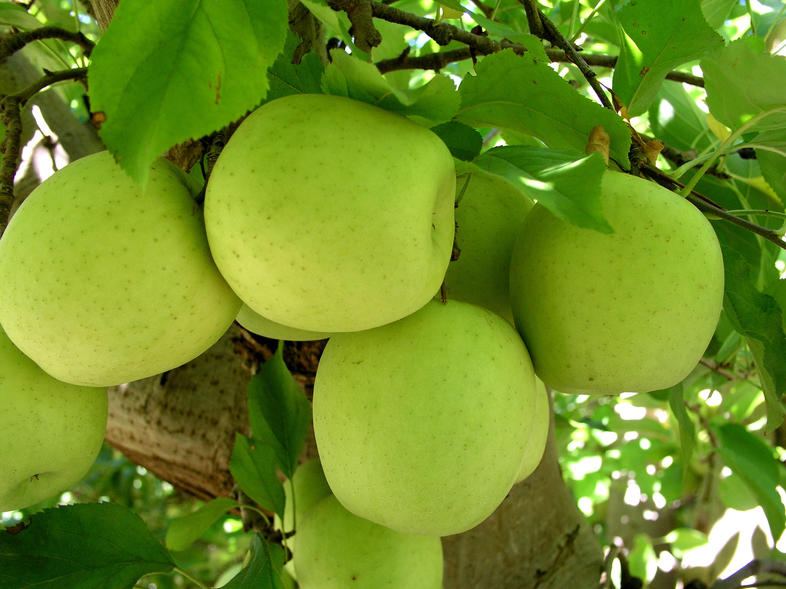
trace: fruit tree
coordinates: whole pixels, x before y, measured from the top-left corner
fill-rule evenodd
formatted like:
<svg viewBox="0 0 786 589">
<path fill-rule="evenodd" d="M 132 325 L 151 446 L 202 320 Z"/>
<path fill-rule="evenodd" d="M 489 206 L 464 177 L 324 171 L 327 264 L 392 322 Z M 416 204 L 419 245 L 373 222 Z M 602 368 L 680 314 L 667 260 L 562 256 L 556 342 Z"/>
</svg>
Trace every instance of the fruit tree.
<svg viewBox="0 0 786 589">
<path fill-rule="evenodd" d="M 786 8 L 777 0 L 0 0 L 0 588 L 459 589 L 776 587 L 786 584 Z"/>
</svg>

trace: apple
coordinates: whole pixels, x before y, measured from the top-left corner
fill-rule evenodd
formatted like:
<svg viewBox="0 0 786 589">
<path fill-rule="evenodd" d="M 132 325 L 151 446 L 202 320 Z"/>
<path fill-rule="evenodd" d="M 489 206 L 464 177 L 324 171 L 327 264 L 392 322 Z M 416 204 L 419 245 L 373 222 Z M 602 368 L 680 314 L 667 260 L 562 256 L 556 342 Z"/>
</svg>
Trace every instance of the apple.
<svg viewBox="0 0 786 589">
<path fill-rule="evenodd" d="M 337 96 L 298 93 L 268 102 L 249 115 L 231 137 L 214 166 L 206 190 L 205 216 L 208 239 L 216 264 L 234 291 L 253 311 L 270 320 L 298 329 L 328 333 L 367 329 L 400 319 L 422 307 L 439 290 L 451 255 L 454 230 L 455 169 L 449 150 L 435 134 L 401 116 L 368 104 Z"/>
<path fill-rule="evenodd" d="M 548 394 L 544 384 L 537 376 L 535 380 L 536 392 L 529 437 L 522 458 L 516 478 L 516 483 L 521 482 L 532 474 L 539 465 L 544 453 L 548 437 L 550 422 L 550 406 Z"/>
<path fill-rule="evenodd" d="M 459 301 L 431 302 L 419 311 L 392 324 L 360 332 L 337 334 L 330 338 L 318 365 L 313 398 L 313 420 L 317 446 L 329 486 L 340 502 L 355 515 L 403 533 L 440 536 L 459 533 L 477 525 L 498 507 L 515 481 L 530 434 L 537 392 L 531 361 L 522 340 L 510 324 L 487 309 Z"/>
<path fill-rule="evenodd" d="M 294 563 L 300 589 L 345 589 L 349 587 L 357 589 L 442 589 L 443 557 L 440 537 L 402 534 L 356 516 L 345 509 L 334 496 L 330 495 L 322 500 L 308 512 L 297 532 L 297 547 L 294 554 Z"/>
<path fill-rule="evenodd" d="M 504 178 L 480 171 L 473 172 L 457 178 L 456 231 L 456 244 L 461 252 L 458 259 L 450 263 L 445 279 L 445 285 L 448 298 L 469 302 L 488 308 L 513 323 L 509 289 L 510 259 L 513 246 L 524 218 L 532 207 L 532 201 Z"/>
<path fill-rule="evenodd" d="M 189 190 L 185 175 L 165 159 L 154 162 L 144 189 L 132 181 L 106 151 L 72 162 L 36 188 L 13 216 L 0 242 L 0 323 L 16 346 L 52 376 L 68 383 L 93 386 L 111 386 L 157 374 L 191 361 L 218 340 L 236 317 L 241 302 L 221 277 L 210 256 L 201 213 Z"/>
<path fill-rule="evenodd" d="M 102 445 L 107 420 L 107 391 L 103 389 L 72 385 L 54 379 L 18 350 L 0 328 L 0 450 L 0 512 L 26 508 L 51 497 L 73 486 L 85 475 L 93 463 Z"/>
<path fill-rule="evenodd" d="M 329 337 L 330 333 L 316 332 L 299 329 L 280 324 L 270 320 L 256 313 L 247 305 L 243 304 L 236 318 L 236 320 L 244 329 L 258 335 L 272 339 L 292 341 L 311 341 L 324 339 Z"/>
<path fill-rule="evenodd" d="M 601 186 L 601 206 L 614 232 L 604 233 L 578 227 L 556 217 L 538 204 L 524 220 L 511 260 L 511 297 L 516 324 L 531 353 L 537 375 L 550 387 L 564 393 L 595 393 L 644 392 L 668 388 L 682 381 L 699 362 L 714 332 L 721 311 L 724 289 L 724 272 L 720 246 L 711 225 L 693 205 L 672 192 L 646 180 L 610 170 L 604 174 Z"/>
</svg>

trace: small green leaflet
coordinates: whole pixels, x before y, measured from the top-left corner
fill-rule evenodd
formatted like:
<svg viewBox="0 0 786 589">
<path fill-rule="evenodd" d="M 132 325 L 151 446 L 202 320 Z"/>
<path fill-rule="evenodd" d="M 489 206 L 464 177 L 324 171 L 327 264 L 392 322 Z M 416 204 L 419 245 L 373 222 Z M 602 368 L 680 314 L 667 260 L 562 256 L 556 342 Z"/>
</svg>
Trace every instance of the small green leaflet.
<svg viewBox="0 0 786 589">
<path fill-rule="evenodd" d="M 775 458 L 771 450 L 763 440 L 745 430 L 742 425 L 726 423 L 715 428 L 719 444 L 719 451 L 725 463 L 734 473 L 742 479 L 757 498 L 765 512 L 774 538 L 779 538 L 783 532 L 786 525 L 786 509 L 777 491 L 780 464 Z"/>
<path fill-rule="evenodd" d="M 298 464 L 298 458 L 303 448 L 311 421 L 311 405 L 301 389 L 290 373 L 283 360 L 283 345 L 280 344 L 274 356 L 264 363 L 249 383 L 248 394 L 249 417 L 253 436 L 257 439 L 270 445 L 274 451 L 278 466 L 287 477 L 291 478 Z"/>
<path fill-rule="evenodd" d="M 510 49 L 483 58 L 476 67 L 477 75 L 465 77 L 459 89 L 461 104 L 455 119 L 475 127 L 491 127 L 516 131 L 535 136 L 554 149 L 571 149 L 583 154 L 592 128 L 601 124 L 611 137 L 611 157 L 623 167 L 628 167 L 628 152 L 631 143 L 630 132 L 624 121 L 615 113 L 579 94 L 548 66 L 528 56 L 518 57 Z"/>
<path fill-rule="evenodd" d="M 237 506 L 237 502 L 228 498 L 216 498 L 203 505 L 195 512 L 171 521 L 166 533 L 165 544 L 169 550 L 180 551 L 184 550 L 205 533 L 207 529 L 229 510 Z"/>
<path fill-rule="evenodd" d="M 608 233 L 612 230 L 603 215 L 600 203 L 600 186 L 601 178 L 606 169 L 605 163 L 599 153 L 583 157 L 571 151 L 525 146 L 503 146 L 487 150 L 472 162 L 484 170 L 505 177 L 557 216 L 578 226 Z"/>
<path fill-rule="evenodd" d="M 125 589 L 132 586 L 141 576 L 154 572 L 168 573 L 176 566 L 171 557 L 138 516 L 126 507 L 110 503 L 89 503 L 49 509 L 33 515 L 27 528 L 15 534 L 0 531 L 0 587 L 8 589 Z"/>
<path fill-rule="evenodd" d="M 751 126 L 751 130 L 783 130 L 786 126 L 786 60 L 780 57 L 757 51 L 744 38 L 718 50 L 701 60 L 707 94 L 707 103 L 714 117 L 734 131 L 745 124 L 751 124 L 751 120 L 758 116 L 762 117 Z"/>
<path fill-rule="evenodd" d="M 320 93 L 320 86 L 324 68 L 318 56 L 312 52 L 307 53 L 302 59 L 300 64 L 291 63 L 291 56 L 299 41 L 296 36 L 290 33 L 288 37 L 284 50 L 268 71 L 268 76 L 270 87 L 267 94 L 267 101 L 283 96 L 300 93 Z"/>
<path fill-rule="evenodd" d="M 111 23 L 93 52 L 88 75 L 92 108 L 107 115 L 100 132 L 104 142 L 134 179 L 144 181 L 150 163 L 172 145 L 191 138 L 198 138 L 223 127 L 260 103 L 268 89 L 267 71 L 283 48 L 287 30 L 287 4 L 282 0 L 225 0 L 221 2 L 202 0 L 159 0 L 152 2 L 129 0 L 119 4 Z"/>
<path fill-rule="evenodd" d="M 621 51 L 613 78 L 613 89 L 618 98 L 625 104 L 630 116 L 640 115 L 649 107 L 667 73 L 689 61 L 701 57 L 708 47 L 722 46 L 724 40 L 710 28 L 705 19 L 698 0 L 633 0 L 620 10 L 618 17 L 622 28 Z"/>
<path fill-rule="evenodd" d="M 230 471 L 236 482 L 245 493 L 260 506 L 283 517 L 285 498 L 283 486 L 275 471 L 276 464 L 275 453 L 271 446 L 246 437 L 237 432 L 230 463 Z"/>
<path fill-rule="evenodd" d="M 466 161 L 470 161 L 476 157 L 481 151 L 483 140 L 479 132 L 473 128 L 456 121 L 450 121 L 437 126 L 432 127 L 431 131 L 438 135 L 448 147 L 452 155 L 456 158 Z"/>
<path fill-rule="evenodd" d="M 701 4 L 702 12 L 707 22 L 711 28 L 716 29 L 722 26 L 725 21 L 730 15 L 733 8 L 740 3 L 738 0 L 702 0 Z"/>
<path fill-rule="evenodd" d="M 689 472 L 689 467 L 695 443 L 695 426 L 686 409 L 684 399 L 684 389 L 682 383 L 680 383 L 668 389 L 669 395 L 668 399 L 671 410 L 679 425 L 680 453 L 681 464 L 683 465 L 683 484 Z"/>
<path fill-rule="evenodd" d="M 227 584 L 222 589 L 283 589 L 284 586 L 280 578 L 285 560 L 284 552 L 281 546 L 264 542 L 257 534 L 253 539 L 251 545 L 251 557 L 247 566 Z"/>
<path fill-rule="evenodd" d="M 437 75 L 425 85 L 414 89 L 404 90 L 394 88 L 372 63 L 363 61 L 340 50 L 331 51 L 331 61 L 325 71 L 321 87 L 325 93 L 348 97 L 359 101 L 366 102 L 403 115 L 418 116 L 431 122 L 437 123 L 449 120 L 458 108 L 459 98 L 452 81 L 445 76 Z"/>
<path fill-rule="evenodd" d="M 786 391 L 786 367 L 782 361 L 786 356 L 786 337 L 784 333 L 781 307 L 773 297 L 759 291 L 755 283 L 759 265 L 752 263 L 752 251 L 756 246 L 755 238 L 740 228 L 716 222 L 715 227 L 722 248 L 725 272 L 725 286 L 724 309 L 735 329 L 744 336 L 753 355 L 759 375 L 760 383 L 765 396 L 768 420 L 767 429 L 772 430 L 778 427 L 783 421 L 785 413 L 781 399 Z"/>
</svg>

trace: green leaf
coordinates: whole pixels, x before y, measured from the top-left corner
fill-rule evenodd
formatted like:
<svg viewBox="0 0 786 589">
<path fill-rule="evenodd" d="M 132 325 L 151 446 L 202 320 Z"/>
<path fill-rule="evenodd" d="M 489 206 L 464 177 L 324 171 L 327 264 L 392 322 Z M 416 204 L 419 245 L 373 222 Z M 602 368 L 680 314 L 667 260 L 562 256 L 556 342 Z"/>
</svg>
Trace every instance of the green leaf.
<svg viewBox="0 0 786 589">
<path fill-rule="evenodd" d="M 683 385 L 681 383 L 669 389 L 669 404 L 673 414 L 679 424 L 680 452 L 681 463 L 685 465 L 689 465 L 692 457 L 693 450 L 695 446 L 695 426 L 689 415 L 685 406 Z M 682 474 L 687 475 L 687 468 Z"/>
<path fill-rule="evenodd" d="M 0 4 L 0 26 L 6 25 L 14 27 L 21 30 L 29 30 L 38 28 L 44 25 L 19 5 L 11 3 L 4 2 Z"/>
<path fill-rule="evenodd" d="M 656 136 L 670 146 L 682 150 L 694 150 L 700 152 L 717 142 L 710 130 L 707 121 L 706 114 L 698 107 L 694 98 L 690 96 L 681 83 L 666 80 L 660 88 L 655 100 L 649 109 L 649 119 L 652 130 Z"/>
<path fill-rule="evenodd" d="M 298 384 L 291 375 L 283 360 L 283 346 L 280 344 L 275 354 L 260 367 L 259 371 L 249 383 L 248 394 L 249 417 L 254 438 L 268 442 L 273 446 L 279 467 L 288 478 L 292 478 L 298 463 L 298 457 L 302 451 L 311 421 L 311 405 Z"/>
<path fill-rule="evenodd" d="M 608 233 L 611 229 L 603 215 L 599 200 L 601 178 L 606 169 L 605 163 L 599 153 L 582 157 L 574 152 L 569 151 L 526 146 L 500 146 L 485 152 L 472 162 L 485 170 L 505 177 L 523 189 L 529 196 L 545 206 L 555 215 L 578 226 Z"/>
<path fill-rule="evenodd" d="M 782 130 L 786 125 L 786 96 L 783 91 L 786 86 L 786 61 L 781 57 L 755 51 L 746 40 L 738 40 L 718 50 L 701 60 L 707 94 L 707 104 L 714 117 L 734 131 L 758 116 L 764 117 L 751 126 L 751 130 Z"/>
<path fill-rule="evenodd" d="M 455 121 L 448 122 L 430 129 L 445 142 L 453 156 L 464 161 L 470 161 L 478 155 L 482 147 L 483 139 L 479 132 L 471 127 Z"/>
<path fill-rule="evenodd" d="M 244 492 L 260 506 L 283 517 L 285 498 L 283 485 L 276 475 L 276 459 L 274 449 L 270 446 L 248 438 L 237 432 L 230 462 L 230 471 L 236 482 Z"/>
<path fill-rule="evenodd" d="M 190 514 L 171 521 L 166 533 L 165 544 L 169 550 L 178 551 L 184 550 L 204 534 L 207 529 L 229 510 L 237 506 L 237 502 L 228 498 L 216 498 L 203 505 L 196 511 Z"/>
<path fill-rule="evenodd" d="M 741 425 L 726 423 L 715 428 L 719 444 L 718 450 L 726 465 L 744 481 L 757 498 L 767 517 L 773 538 L 779 538 L 783 532 L 786 525 L 786 509 L 778 493 L 780 463 L 775 458 L 772 451 L 762 439 L 748 432 Z"/>
<path fill-rule="evenodd" d="M 716 29 L 722 26 L 729 16 L 733 8 L 739 3 L 738 0 L 702 0 L 701 5 L 702 11 L 707 22 L 711 28 Z"/>
<path fill-rule="evenodd" d="M 123 2 L 117 8 L 111 23 L 93 52 L 88 76 L 93 111 L 103 111 L 107 117 L 101 128 L 101 138 L 132 177 L 141 182 L 145 179 L 149 164 L 171 146 L 191 138 L 198 138 L 224 126 L 259 104 L 268 90 L 267 71 L 283 48 L 287 29 L 287 6 L 283 0 L 260 2 L 249 0 L 227 0 L 220 2 L 201 0 L 158 0 L 154 2 Z"/>
<path fill-rule="evenodd" d="M 282 570 L 285 559 L 284 551 L 281 546 L 264 542 L 259 536 L 255 535 L 251 544 L 251 557 L 247 566 L 228 583 L 224 585 L 224 589 L 283 589 L 281 578 Z"/>
<path fill-rule="evenodd" d="M 633 0 L 621 9 L 618 18 L 623 30 L 620 56 L 614 71 L 613 88 L 616 95 L 626 105 L 630 117 L 644 112 L 651 103 L 667 73 L 688 61 L 699 58 L 709 49 L 723 44 L 723 39 L 712 30 L 705 20 L 698 0 Z"/>
<path fill-rule="evenodd" d="M 671 550 L 675 551 L 677 556 L 681 557 L 683 553 L 695 548 L 708 544 L 708 538 L 706 534 L 694 529 L 688 528 L 676 528 L 670 532 L 664 537 L 664 541 L 670 544 Z"/>
<path fill-rule="evenodd" d="M 268 71 L 268 77 L 270 86 L 266 97 L 268 101 L 283 96 L 300 93 L 321 93 L 321 79 L 325 68 L 316 54 L 310 52 L 303 57 L 300 64 L 293 64 L 290 60 L 295 48 L 300 41 L 295 35 L 290 33 L 288 37 L 284 50 Z"/>
<path fill-rule="evenodd" d="M 639 533 L 634 536 L 633 547 L 630 552 L 628 557 L 629 571 L 631 575 L 640 579 L 647 583 L 651 581 L 657 571 L 657 557 L 651 540 L 647 534 Z"/>
<path fill-rule="evenodd" d="M 783 422 L 785 412 L 781 400 L 786 390 L 786 364 L 782 361 L 786 356 L 786 336 L 784 332 L 781 308 L 773 297 L 759 291 L 756 285 L 758 266 L 756 255 L 758 248 L 755 238 L 743 230 L 721 223 L 716 223 L 715 228 L 722 248 L 725 271 L 725 286 L 724 309 L 735 329 L 744 336 L 753 355 L 759 375 L 760 383 L 766 399 L 768 418 L 767 430 L 773 430 Z"/>
<path fill-rule="evenodd" d="M 584 154 L 591 129 L 597 125 L 602 125 L 611 137 L 611 156 L 624 167 L 628 167 L 628 152 L 631 141 L 629 128 L 618 115 L 579 94 L 550 67 L 527 56 L 520 57 L 508 50 L 485 57 L 477 64 L 475 76 L 467 75 L 460 86 L 461 106 L 456 115 L 457 120 L 476 127 L 485 126 L 516 131 L 535 136 L 554 149 L 571 149 Z"/>
<path fill-rule="evenodd" d="M 428 121 L 441 122 L 449 120 L 458 108 L 459 97 L 451 80 L 443 75 L 436 75 L 426 85 L 413 89 L 404 90 L 393 87 L 374 65 L 347 54 L 341 50 L 333 50 L 331 54 L 332 61 L 325 70 L 322 82 L 322 87 L 325 93 L 343 96 L 378 106 L 403 115 L 418 116 Z"/>
<path fill-rule="evenodd" d="M 28 526 L 18 533 L 0 532 L 0 587 L 7 589 L 99 589 L 125 589 L 131 586 L 143 575 L 154 572 L 169 572 L 176 566 L 170 555 L 151 533 L 139 516 L 125 507 L 110 503 L 89 503 L 49 509 L 33 515 Z"/>
</svg>

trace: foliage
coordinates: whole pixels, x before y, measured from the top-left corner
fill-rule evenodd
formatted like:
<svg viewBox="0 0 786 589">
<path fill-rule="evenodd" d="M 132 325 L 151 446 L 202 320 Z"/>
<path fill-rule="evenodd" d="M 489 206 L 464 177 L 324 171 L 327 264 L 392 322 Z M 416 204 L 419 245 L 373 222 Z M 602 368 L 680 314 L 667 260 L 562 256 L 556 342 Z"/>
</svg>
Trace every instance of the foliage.
<svg viewBox="0 0 786 589">
<path fill-rule="evenodd" d="M 35 31 L 48 24 L 83 33 L 97 45 L 91 55 L 60 35 L 27 43 L 24 54 L 48 75 L 88 67 L 89 108 L 81 84 L 67 81 L 45 91 L 61 94 L 79 118 L 101 122 L 101 138 L 131 176 L 141 182 L 151 160 L 186 139 L 211 143 L 212 136 L 265 101 L 301 91 L 344 95 L 403 114 L 439 133 L 465 170 L 479 169 L 507 178 L 558 216 L 578 226 L 610 231 L 597 201 L 603 158 L 584 153 L 590 131 L 600 124 L 609 133 L 611 165 L 638 172 L 680 191 L 710 216 L 723 249 L 726 272 L 724 312 L 703 361 L 683 383 L 669 390 L 618 398 L 553 395 L 557 440 L 566 481 L 613 562 L 612 546 L 628 554 L 628 573 L 653 582 L 664 553 L 670 555 L 681 579 L 714 582 L 731 561 L 726 551 L 702 569 L 691 562 L 691 552 L 704 547 L 723 511 L 763 509 L 765 542 L 753 545 L 754 557 L 782 559 L 786 484 L 783 399 L 786 392 L 786 291 L 782 277 L 786 264 L 781 238 L 786 228 L 786 108 L 785 9 L 779 1 L 695 0 L 572 0 L 540 1 L 398 0 L 395 13 L 385 4 L 372 4 L 382 42 L 373 47 L 371 21 L 350 23 L 342 1 L 303 0 L 309 25 L 288 31 L 284 1 L 225 0 L 220 3 L 124 0 L 105 33 L 71 0 L 36 0 L 28 7 L 0 1 L 0 32 Z M 10 515 L 0 536 L 0 583 L 5 587 L 84 587 L 107 580 L 107 587 L 127 587 L 145 574 L 177 570 L 199 584 L 230 581 L 227 587 L 282 587 L 286 538 L 241 533 L 237 502 L 223 498 L 202 506 L 178 497 L 171 488 L 105 449 L 89 476 L 70 499 L 113 502 L 53 508 L 56 500 Z M 238 435 L 231 467 L 237 483 L 263 519 L 284 512 L 284 493 L 277 471 L 292 478 L 310 419 L 308 403 L 288 373 L 279 352 L 253 380 L 249 393 L 252 438 Z M 12 136 L 15 104 L 2 97 L 0 195 L 20 151 Z M 67 557 L 86 566 L 66 570 L 43 556 Z M 172 576 L 145 576 L 159 587 L 176 586 Z M 542 23 L 529 22 L 524 5 L 541 9 Z M 103 538 L 122 538 L 115 552 L 104 550 Z M 19 555 L 36 556 L 36 566 L 17 566 Z M 64 540 L 65 533 L 90 526 L 90 532 Z M 220 548 L 221 558 L 208 557 L 207 543 Z M 605 109 L 599 95 L 619 108 Z M 319 59 L 327 44 L 331 60 Z"/>
</svg>

